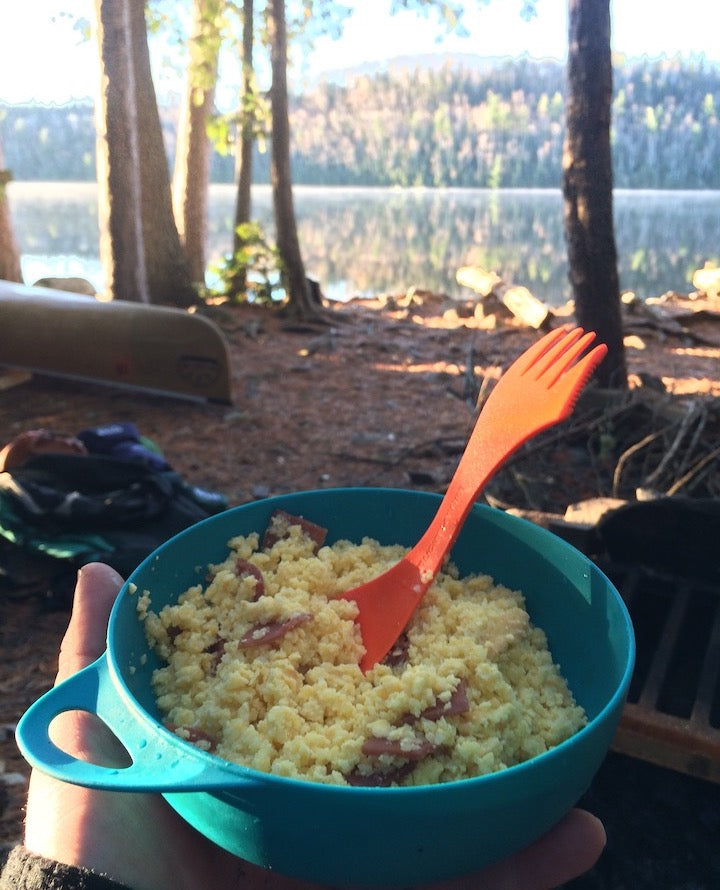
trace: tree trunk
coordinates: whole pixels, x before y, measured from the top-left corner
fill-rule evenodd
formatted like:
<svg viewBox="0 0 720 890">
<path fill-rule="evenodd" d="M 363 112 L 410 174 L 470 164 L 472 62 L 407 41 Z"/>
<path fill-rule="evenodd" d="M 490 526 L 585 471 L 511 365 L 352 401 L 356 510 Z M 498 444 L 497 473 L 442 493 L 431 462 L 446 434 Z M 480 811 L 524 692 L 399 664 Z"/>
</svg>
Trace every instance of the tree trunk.
<svg viewBox="0 0 720 890">
<path fill-rule="evenodd" d="M 140 209 L 140 195 L 139 158 L 134 111 L 133 72 L 128 0 L 95 0 L 95 25 L 100 64 L 100 92 L 96 108 L 98 207 L 100 233 L 99 250 L 107 291 L 112 297 L 131 301 L 150 302 L 144 267 L 144 250 Z"/>
<path fill-rule="evenodd" d="M 237 130 L 235 161 L 235 169 L 237 188 L 236 195 L 232 250 L 235 256 L 244 246 L 244 240 L 238 232 L 239 227 L 250 222 L 251 214 L 252 163 L 253 159 L 255 102 L 254 73 L 254 0 L 244 0 L 243 5 L 242 62 L 243 77 L 240 118 Z M 247 288 L 247 268 L 243 265 L 237 267 L 230 286 L 233 296 L 244 294 Z"/>
<path fill-rule="evenodd" d="M 174 216 L 191 279 L 196 284 L 205 285 L 207 225 L 207 208 L 211 147 L 207 132 L 208 119 L 213 110 L 220 45 L 220 36 L 216 23 L 221 4 L 216 0 L 195 0 L 193 7 L 193 26 L 189 44 L 190 56 L 184 97 L 179 120 L 172 193 Z"/>
<path fill-rule="evenodd" d="M 143 0 L 95 0 L 96 27 L 101 69 L 101 93 L 97 108 L 97 171 L 99 191 L 100 254 L 110 295 L 122 299 L 184 307 L 197 303 L 197 295 L 191 283 L 172 213 L 169 171 L 151 72 Z"/>
<path fill-rule="evenodd" d="M 129 0 L 132 51 L 134 98 L 140 166 L 142 232 L 145 250 L 145 269 L 150 302 L 185 308 L 198 303 L 198 295 L 193 287 L 173 216 L 169 167 L 152 76 L 145 18 L 145 0 Z M 114 3 L 118 0 L 105 0 Z"/>
<path fill-rule="evenodd" d="M 568 88 L 565 142 L 563 156 L 564 227 L 568 253 L 569 273 L 578 324 L 597 333 L 599 341 L 607 344 L 608 355 L 596 372 L 595 379 L 604 387 L 626 388 L 627 381 L 613 216 L 613 181 L 610 136 L 612 85 L 609 0 L 569 0 Z"/>
<path fill-rule="evenodd" d="M 254 4 L 253 0 L 243 0 L 243 35 L 242 39 L 243 93 L 241 103 L 240 121 L 238 126 L 236 156 L 236 174 L 237 188 L 235 209 L 233 249 L 235 253 L 242 245 L 237 232 L 237 227 L 250 221 L 251 209 L 252 159 L 254 140 L 253 126 L 254 120 L 254 64 L 253 53 L 254 47 L 253 34 Z"/>
<path fill-rule="evenodd" d="M 288 301 L 288 311 L 292 316 L 306 320 L 320 317 L 319 307 L 306 276 L 298 237 L 292 189 L 290 157 L 290 136 L 287 89 L 287 41 L 284 0 L 268 0 L 267 9 L 268 36 L 270 41 L 272 74 L 271 97 L 272 140 L 271 163 L 271 179 L 274 207 L 277 246 L 283 268 L 283 275 Z"/>
<path fill-rule="evenodd" d="M 12 178 L 10 171 L 3 168 L 5 163 L 2 144 L 0 141 L 0 279 L 22 283 L 20 252 L 14 236 L 10 208 L 7 198 L 6 186 Z"/>
</svg>

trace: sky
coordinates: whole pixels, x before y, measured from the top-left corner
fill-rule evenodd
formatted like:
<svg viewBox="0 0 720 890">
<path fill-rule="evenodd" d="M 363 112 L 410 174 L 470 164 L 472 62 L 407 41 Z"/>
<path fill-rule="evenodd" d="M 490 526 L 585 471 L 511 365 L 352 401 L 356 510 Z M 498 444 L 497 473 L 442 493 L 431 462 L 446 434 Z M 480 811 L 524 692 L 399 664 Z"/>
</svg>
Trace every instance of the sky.
<svg viewBox="0 0 720 890">
<path fill-rule="evenodd" d="M 492 0 L 486 5 L 468 1 L 465 21 L 469 36 L 445 35 L 435 16 L 424 17 L 410 13 L 389 16 L 390 0 L 343 0 L 356 8 L 340 40 L 321 39 L 306 57 L 298 60 L 303 77 L 312 78 L 367 62 L 379 62 L 396 56 L 445 52 L 508 57 L 527 55 L 537 58 L 565 59 L 567 47 L 567 0 L 537 0 L 538 17 L 527 23 L 520 16 L 521 0 Z M 33 101 L 54 104 L 93 96 L 97 69 L 95 48 L 92 41 L 83 40 L 74 23 L 77 19 L 92 20 L 94 0 L 23 0 L 6 5 L 0 37 L 0 100 L 15 103 Z M 720 63 L 720 3 L 713 0 L 611 0 L 613 50 L 631 57 L 692 57 L 700 55 Z"/>
</svg>

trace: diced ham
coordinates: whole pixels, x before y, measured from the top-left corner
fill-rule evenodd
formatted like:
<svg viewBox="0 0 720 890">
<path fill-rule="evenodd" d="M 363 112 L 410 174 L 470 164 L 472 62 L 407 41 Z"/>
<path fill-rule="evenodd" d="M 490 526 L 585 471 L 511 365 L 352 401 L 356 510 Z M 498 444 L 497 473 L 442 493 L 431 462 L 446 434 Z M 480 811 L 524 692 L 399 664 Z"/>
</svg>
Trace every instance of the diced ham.
<svg viewBox="0 0 720 890">
<path fill-rule="evenodd" d="M 382 772 L 374 772 L 367 774 L 361 773 L 357 768 L 345 777 L 348 784 L 355 787 L 388 787 L 394 784 L 399 784 L 401 780 L 411 773 L 415 767 L 415 763 L 409 762 L 398 767 Z"/>
<path fill-rule="evenodd" d="M 217 748 L 217 740 L 199 727 L 190 727 L 182 726 L 178 727 L 169 722 L 165 724 L 168 729 L 177 735 L 179 729 L 182 733 L 182 738 L 194 744 L 200 741 L 208 742 L 210 752 Z"/>
<path fill-rule="evenodd" d="M 345 777 L 349 785 L 367 787 L 385 787 L 398 783 L 413 771 L 418 762 L 442 750 L 442 746 L 433 743 L 423 736 L 416 736 L 410 748 L 400 740 L 378 737 L 373 737 L 366 739 L 361 748 L 363 754 L 370 757 L 378 757 L 382 755 L 387 755 L 402 758 L 405 762 L 397 767 L 386 770 L 379 770 L 366 774 L 362 772 L 357 768 Z"/>
<path fill-rule="evenodd" d="M 225 650 L 225 640 L 222 638 L 218 638 L 215 642 L 206 647 L 204 651 L 207 653 L 223 655 Z"/>
<path fill-rule="evenodd" d="M 291 630 L 311 620 L 313 616 L 309 613 L 300 613 L 283 620 L 253 625 L 238 641 L 239 647 L 245 649 L 277 642 L 281 639 Z"/>
<path fill-rule="evenodd" d="M 215 674 L 225 652 L 225 640 L 219 637 L 216 641 L 205 648 L 204 652 L 214 656 L 211 663 L 211 674 Z"/>
<path fill-rule="evenodd" d="M 441 748 L 422 736 L 417 736 L 413 741 L 413 745 L 409 747 L 399 739 L 393 739 L 378 737 L 368 738 L 362 745 L 362 753 L 368 756 L 390 755 L 400 757 L 410 761 L 419 761 L 437 752 Z"/>
<path fill-rule="evenodd" d="M 466 686 L 464 682 L 460 681 L 447 701 L 439 699 L 431 706 L 422 711 L 420 717 L 428 720 L 435 721 L 441 718 L 466 713 L 469 708 L 469 703 Z"/>
<path fill-rule="evenodd" d="M 283 510 L 277 509 L 272 513 L 268 527 L 265 532 L 262 543 L 263 548 L 269 549 L 279 540 L 287 536 L 289 528 L 293 526 L 300 526 L 304 534 L 311 538 L 314 543 L 314 550 L 315 554 L 323 545 L 327 535 L 327 529 L 302 517 L 291 514 Z"/>
<path fill-rule="evenodd" d="M 398 638 L 393 646 L 383 660 L 383 664 L 392 667 L 402 667 L 407 663 L 409 646 L 409 639 L 406 633 L 402 633 Z"/>
<path fill-rule="evenodd" d="M 248 575 L 256 579 L 254 594 L 252 600 L 257 601 L 261 596 L 265 595 L 265 583 L 263 575 L 260 569 L 250 561 L 242 558 L 237 558 L 235 566 L 235 572 L 237 576 L 241 578 Z"/>
</svg>

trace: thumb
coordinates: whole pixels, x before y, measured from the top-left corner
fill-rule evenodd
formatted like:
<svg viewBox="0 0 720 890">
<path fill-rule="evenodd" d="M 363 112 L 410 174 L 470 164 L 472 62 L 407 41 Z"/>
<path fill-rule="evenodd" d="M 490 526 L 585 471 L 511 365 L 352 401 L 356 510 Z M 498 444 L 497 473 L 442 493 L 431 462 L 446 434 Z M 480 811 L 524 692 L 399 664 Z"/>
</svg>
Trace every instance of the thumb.
<svg viewBox="0 0 720 890">
<path fill-rule="evenodd" d="M 105 644 L 108 619 L 114 602 L 123 583 L 121 576 L 112 568 L 101 563 L 90 563 L 79 570 L 74 594 L 71 618 L 60 648 L 56 683 L 75 673 L 99 657 L 105 649 Z"/>
<path fill-rule="evenodd" d="M 591 869 L 603 851 L 606 841 L 605 831 L 601 821 L 587 811 L 576 808 L 572 810 L 547 834 L 512 858 L 488 869 L 483 875 L 483 888 L 501 890 L 520 890 L 525 887 L 542 888 L 553 888 L 562 886 Z"/>
</svg>

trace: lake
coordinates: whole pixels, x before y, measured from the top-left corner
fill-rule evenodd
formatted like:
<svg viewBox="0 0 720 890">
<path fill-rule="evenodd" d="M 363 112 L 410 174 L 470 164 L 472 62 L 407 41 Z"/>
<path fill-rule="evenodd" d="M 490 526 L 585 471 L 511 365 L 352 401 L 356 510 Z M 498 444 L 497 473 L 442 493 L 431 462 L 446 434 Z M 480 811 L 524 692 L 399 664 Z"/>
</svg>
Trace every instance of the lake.
<svg viewBox="0 0 720 890">
<path fill-rule="evenodd" d="M 559 190 L 380 189 L 299 187 L 294 190 L 299 236 L 307 273 L 318 280 L 326 296 L 339 300 L 382 293 L 402 293 L 414 286 L 462 299 L 473 295 L 455 282 L 456 272 L 461 265 L 476 264 L 498 273 L 505 282 L 525 286 L 549 305 L 560 305 L 570 296 L 562 219 L 562 198 Z M 614 205 L 620 286 L 645 298 L 669 291 L 690 292 L 693 272 L 707 262 L 720 263 L 720 192 L 662 191 L 616 191 Z M 47 276 L 81 276 L 102 290 L 103 276 L 98 255 L 96 188 L 92 183 L 11 183 L 8 190 L 16 237 L 21 248 L 23 275 L 28 284 Z M 208 262 L 214 266 L 230 248 L 234 201 L 233 185 L 212 185 L 210 191 Z M 270 186 L 256 186 L 253 192 L 253 215 L 273 234 Z"/>
</svg>

